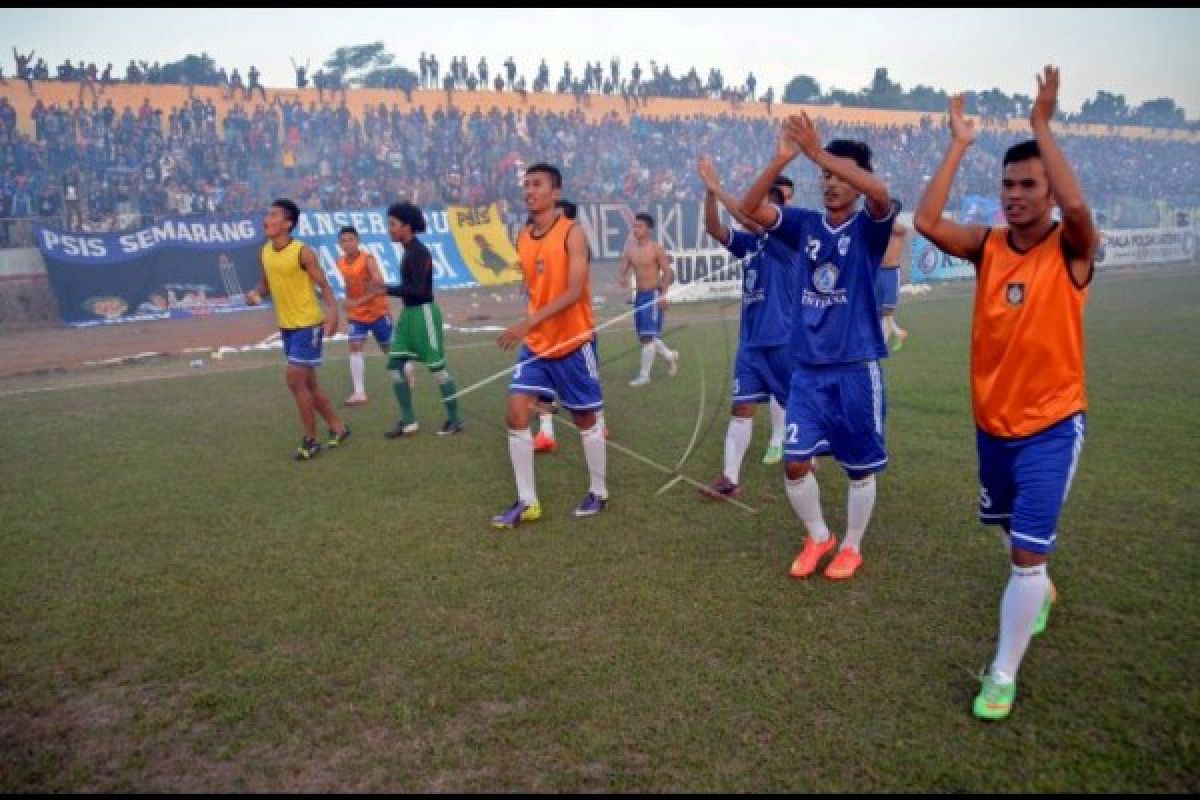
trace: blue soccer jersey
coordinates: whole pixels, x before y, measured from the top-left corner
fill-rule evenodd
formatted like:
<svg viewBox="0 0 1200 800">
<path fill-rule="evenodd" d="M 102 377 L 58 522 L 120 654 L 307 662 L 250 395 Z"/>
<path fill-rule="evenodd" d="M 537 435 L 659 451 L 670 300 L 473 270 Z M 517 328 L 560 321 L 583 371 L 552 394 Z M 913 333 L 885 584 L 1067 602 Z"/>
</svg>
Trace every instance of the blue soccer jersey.
<svg viewBox="0 0 1200 800">
<path fill-rule="evenodd" d="M 742 260 L 743 280 L 743 293 L 739 344 L 744 347 L 769 347 L 788 343 L 790 338 L 795 288 L 797 281 L 795 251 L 776 238 L 769 235 L 758 237 L 744 231 L 734 231 L 725 247 L 736 258 Z"/>
<path fill-rule="evenodd" d="M 873 220 L 867 210 L 861 209 L 836 228 L 830 226 L 823 212 L 787 207 L 781 210 L 779 220 L 769 234 L 795 250 L 803 268 L 795 292 L 791 340 L 792 355 L 796 364 L 815 366 L 850 364 L 885 358 L 888 352 L 883 340 L 875 291 L 875 279 L 890 238 L 899 204 L 894 199 L 887 215 L 883 220 Z"/>
</svg>

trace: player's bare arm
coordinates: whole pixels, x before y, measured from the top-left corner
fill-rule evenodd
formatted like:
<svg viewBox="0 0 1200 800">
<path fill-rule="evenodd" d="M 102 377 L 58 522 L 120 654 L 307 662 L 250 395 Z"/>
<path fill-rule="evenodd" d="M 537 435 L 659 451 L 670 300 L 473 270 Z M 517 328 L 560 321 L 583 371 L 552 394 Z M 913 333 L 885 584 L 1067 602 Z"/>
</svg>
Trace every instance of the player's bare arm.
<svg viewBox="0 0 1200 800">
<path fill-rule="evenodd" d="M 1050 127 L 1050 123 L 1056 108 L 1059 85 L 1059 69 L 1052 66 L 1046 66 L 1042 75 L 1037 76 L 1038 92 L 1030 114 L 1031 125 L 1055 201 L 1062 213 L 1063 237 L 1069 268 L 1075 283 L 1082 286 L 1090 280 L 1093 262 L 1098 245 L 1098 238 L 1091 213 L 1076 177 L 1057 144 Z"/>
<path fill-rule="evenodd" d="M 257 287 L 249 291 L 245 295 L 245 301 L 247 305 L 255 306 L 260 304 L 270 294 L 269 285 L 266 274 L 265 267 L 260 268 L 260 281 Z"/>
<path fill-rule="evenodd" d="M 583 293 L 587 278 L 588 267 L 586 238 L 579 226 L 575 224 L 566 236 L 566 247 L 568 259 L 568 278 L 566 290 L 529 316 L 506 329 L 497 339 L 498 346 L 506 350 L 511 349 L 519 345 L 531 328 L 558 314 L 578 301 Z"/>
<path fill-rule="evenodd" d="M 705 218 L 706 232 L 722 244 L 728 245 L 731 240 L 732 232 L 720 220 L 717 202 L 721 203 L 741 226 L 754 235 L 761 235 L 763 230 L 756 220 L 742 212 L 740 201 L 731 195 L 723 188 L 708 156 L 703 156 L 700 161 L 699 172 L 706 186 L 705 209 Z"/>
<path fill-rule="evenodd" d="M 704 202 L 705 224 L 706 232 L 723 245 L 727 245 L 731 239 L 731 233 L 728 228 L 721 223 L 717 205 L 718 197 L 721 187 L 710 158 L 706 156 L 702 156 L 699 162 L 698 171 L 706 189 Z"/>
<path fill-rule="evenodd" d="M 875 175 L 859 166 L 853 159 L 833 155 L 824 149 L 816 127 L 806 113 L 802 112 L 788 117 L 783 126 L 784 133 L 793 139 L 796 145 L 807 158 L 820 168 L 833 174 L 844 180 L 864 195 L 867 213 L 874 219 L 884 219 L 891 211 L 892 202 L 888 187 Z"/>
<path fill-rule="evenodd" d="M 655 243 L 655 260 L 658 276 L 660 293 L 657 303 L 660 309 L 665 310 L 668 304 L 667 293 L 674 277 L 672 268 L 670 264 L 670 258 L 662 244 Z"/>
<path fill-rule="evenodd" d="M 951 186 L 965 153 L 974 142 L 977 135 L 974 121 L 967 120 L 964 113 L 965 97 L 960 93 L 949 100 L 949 118 L 952 135 L 950 145 L 943 160 L 922 195 L 914 215 L 914 223 L 917 230 L 945 253 L 961 258 L 972 260 L 978 257 L 987 230 L 985 226 L 959 224 L 943 217 Z"/>
<path fill-rule="evenodd" d="M 630 253 L 630 248 L 627 244 L 621 255 L 618 277 L 619 285 L 624 288 L 628 288 L 627 275 L 635 268 Z"/>
<path fill-rule="evenodd" d="M 326 316 L 325 321 L 325 335 L 330 338 L 336 333 L 339 321 L 335 294 L 320 266 L 314 251 L 309 246 L 303 246 L 300 255 L 300 264 L 320 290 L 322 302 L 325 307 Z"/>
<path fill-rule="evenodd" d="M 793 159 L 802 153 L 798 144 L 784 127 L 780 130 L 775 153 L 765 169 L 745 193 L 740 204 L 740 210 L 760 225 L 769 230 L 777 224 L 781 215 L 780 211 L 767 202 L 767 196 L 776 179 Z"/>
</svg>

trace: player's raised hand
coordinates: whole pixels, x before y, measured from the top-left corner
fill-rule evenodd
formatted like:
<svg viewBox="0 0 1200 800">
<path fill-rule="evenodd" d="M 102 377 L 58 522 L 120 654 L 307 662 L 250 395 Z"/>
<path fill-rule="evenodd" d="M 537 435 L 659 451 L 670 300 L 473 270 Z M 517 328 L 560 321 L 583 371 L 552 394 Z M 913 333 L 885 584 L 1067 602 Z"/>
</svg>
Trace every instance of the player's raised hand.
<svg viewBox="0 0 1200 800">
<path fill-rule="evenodd" d="M 974 142 L 978 133 L 973 120 L 968 120 L 965 115 L 965 95 L 960 93 L 951 97 L 949 104 L 949 118 L 952 134 L 955 140 L 968 144 Z"/>
<path fill-rule="evenodd" d="M 797 157 L 802 152 L 798 144 L 793 138 L 789 132 L 786 119 L 780 129 L 776 152 L 776 158 L 789 161 Z"/>
<path fill-rule="evenodd" d="M 815 125 L 804 111 L 790 116 L 785 120 L 783 128 L 784 132 L 791 140 L 795 148 L 811 160 L 815 158 L 822 150 L 820 137 Z"/>
<path fill-rule="evenodd" d="M 1048 65 L 1044 69 L 1043 74 L 1037 76 L 1038 93 L 1032 106 L 1030 117 L 1031 124 L 1035 125 L 1041 122 L 1048 124 L 1051 120 L 1056 110 L 1059 85 L 1059 68 Z"/>
<path fill-rule="evenodd" d="M 714 193 L 720 190 L 720 183 L 709 155 L 702 155 L 699 161 L 698 170 L 700 176 L 707 190 Z"/>
</svg>

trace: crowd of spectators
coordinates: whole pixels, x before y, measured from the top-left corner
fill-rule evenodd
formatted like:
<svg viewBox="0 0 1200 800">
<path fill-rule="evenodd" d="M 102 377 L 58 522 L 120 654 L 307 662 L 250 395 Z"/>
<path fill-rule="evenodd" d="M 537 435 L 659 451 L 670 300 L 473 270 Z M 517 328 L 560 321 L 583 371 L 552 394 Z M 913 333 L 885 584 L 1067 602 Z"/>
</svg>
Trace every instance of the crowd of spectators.
<svg viewBox="0 0 1200 800">
<path fill-rule="evenodd" d="M 58 104 L 33 103 L 33 136 L 19 131 L 15 109 L 0 91 L 0 219 L 0 246 L 27 243 L 29 226 L 14 220 L 42 219 L 74 230 L 101 231 L 130 228 L 162 215 L 243 212 L 261 209 L 275 196 L 294 196 L 302 207 L 324 209 L 379 207 L 404 196 L 424 205 L 499 202 L 511 211 L 521 209 L 520 175 L 525 165 L 544 159 L 560 164 L 567 178 L 565 195 L 576 201 L 623 202 L 635 207 L 703 197 L 695 166 L 699 154 L 710 154 L 729 187 L 745 187 L 774 150 L 778 121 L 727 114 L 666 118 L 612 114 L 591 122 L 583 112 L 548 113 L 527 105 L 515 110 L 476 107 L 432 111 L 379 104 L 356 116 L 344 105 L 305 103 L 296 98 L 235 104 L 223 119 L 212 102 L 195 95 L 181 107 L 115 107 L 112 100 Z M 1200 206 L 1200 143 L 1066 134 L 1061 143 L 1079 174 L 1086 194 L 1096 209 L 1129 197 L 1166 201 L 1175 206 Z M 944 150 L 947 132 L 929 117 L 919 125 L 891 127 L 821 124 L 822 136 L 865 139 L 874 152 L 876 169 L 907 208 L 913 208 Z M 1003 149 L 1018 139 L 1016 134 L 984 129 L 955 186 L 956 195 L 996 193 Z M 820 205 L 815 171 L 799 162 L 793 166 L 800 204 Z"/>
</svg>

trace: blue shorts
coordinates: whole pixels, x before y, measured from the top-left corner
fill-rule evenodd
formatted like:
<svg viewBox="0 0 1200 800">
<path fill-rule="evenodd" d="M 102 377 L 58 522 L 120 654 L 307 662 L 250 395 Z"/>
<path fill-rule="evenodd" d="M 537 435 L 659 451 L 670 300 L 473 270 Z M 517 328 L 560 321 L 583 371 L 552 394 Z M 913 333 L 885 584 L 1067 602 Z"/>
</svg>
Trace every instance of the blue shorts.
<svg viewBox="0 0 1200 800">
<path fill-rule="evenodd" d="M 1057 535 L 1057 522 L 1068 493 L 1083 446 L 1086 429 L 1086 415 L 1082 411 L 1036 434 L 1020 438 L 995 437 L 977 428 L 980 485 L 979 516 L 984 524 L 1008 525 L 1014 547 L 1045 554 L 1054 551 Z"/>
<path fill-rule="evenodd" d="M 786 417 L 785 459 L 788 463 L 805 462 L 817 455 L 832 454 L 847 472 L 869 474 L 880 472 L 885 468 L 888 460 L 885 443 L 884 427 L 886 403 L 882 372 L 877 361 L 821 367 L 795 365 L 791 378 Z"/>
<path fill-rule="evenodd" d="M 657 301 L 661 294 L 658 289 L 647 291 L 637 291 L 635 298 L 635 328 L 639 337 L 646 336 L 656 337 L 662 334 L 663 314 L 659 308 Z"/>
<path fill-rule="evenodd" d="M 734 403 L 765 403 L 773 396 L 781 406 L 786 407 L 793 363 L 787 345 L 757 347 L 741 345 L 737 351 L 731 395 Z"/>
<path fill-rule="evenodd" d="M 295 329 L 281 329 L 284 355 L 288 364 L 303 367 L 315 367 L 320 365 L 322 361 L 322 348 L 324 329 L 323 323 L 315 326 Z"/>
<path fill-rule="evenodd" d="M 875 289 L 876 303 L 882 310 L 893 311 L 897 308 L 898 303 L 900 279 L 900 268 L 880 268 L 877 272 L 875 282 Z"/>
<path fill-rule="evenodd" d="M 386 350 L 389 346 L 392 333 L 392 319 L 390 313 L 381 316 L 372 322 L 362 322 L 351 319 L 348 323 L 348 339 L 352 342 L 361 342 L 366 340 L 369 335 L 373 335 L 380 347 Z"/>
<path fill-rule="evenodd" d="M 509 393 L 530 395 L 543 399 L 556 399 L 567 409 L 573 411 L 593 411 L 601 409 L 603 404 L 598 365 L 593 344 L 589 341 L 566 356 L 550 359 L 538 357 L 524 343 L 520 349 L 517 366 L 512 375 L 509 388 Z"/>
</svg>

